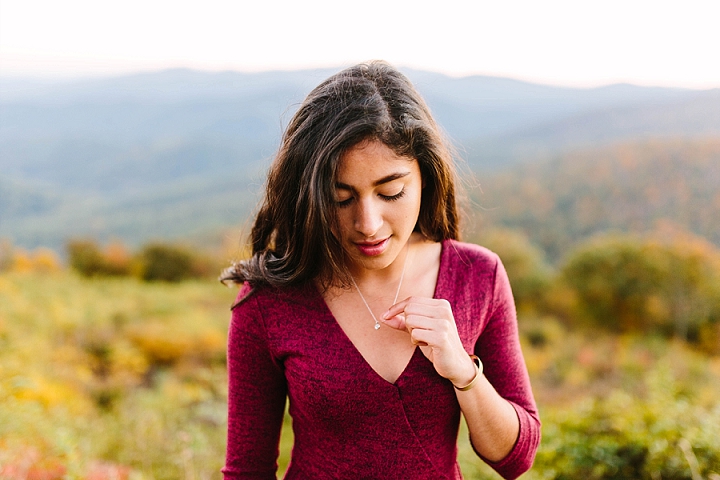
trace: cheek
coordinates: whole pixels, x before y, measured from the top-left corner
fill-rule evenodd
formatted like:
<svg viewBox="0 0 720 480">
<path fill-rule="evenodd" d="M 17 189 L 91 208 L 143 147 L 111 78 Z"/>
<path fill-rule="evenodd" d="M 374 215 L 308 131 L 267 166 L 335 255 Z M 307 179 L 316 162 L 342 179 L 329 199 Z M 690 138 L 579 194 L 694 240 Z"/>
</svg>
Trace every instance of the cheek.
<svg viewBox="0 0 720 480">
<path fill-rule="evenodd" d="M 415 197 L 411 207 L 410 207 L 412 211 L 411 216 L 412 216 L 414 221 L 418 220 L 421 209 L 422 201 L 422 190 L 420 190 Z"/>
<path fill-rule="evenodd" d="M 419 217 L 420 207 L 419 197 L 417 200 L 413 199 L 413 200 L 408 199 L 408 201 L 401 210 L 399 209 L 393 216 L 393 220 L 397 226 L 402 226 L 403 230 L 413 231 Z"/>
</svg>

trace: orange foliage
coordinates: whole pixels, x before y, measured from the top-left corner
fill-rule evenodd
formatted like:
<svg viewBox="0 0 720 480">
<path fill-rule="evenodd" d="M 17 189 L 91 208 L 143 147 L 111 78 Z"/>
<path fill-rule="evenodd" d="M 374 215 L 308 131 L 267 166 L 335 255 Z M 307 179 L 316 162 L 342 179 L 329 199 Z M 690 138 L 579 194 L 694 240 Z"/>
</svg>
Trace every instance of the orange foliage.
<svg viewBox="0 0 720 480">
<path fill-rule="evenodd" d="M 130 272 L 131 255 L 124 244 L 119 241 L 113 241 L 106 246 L 104 250 L 104 258 L 111 270 L 117 272 Z"/>
<path fill-rule="evenodd" d="M 46 273 L 59 271 L 61 269 L 60 262 L 55 252 L 47 248 L 42 248 L 42 247 L 35 250 L 32 257 L 33 263 L 33 269 L 34 271 Z"/>
<path fill-rule="evenodd" d="M 126 480 L 130 477 L 131 470 L 129 467 L 105 462 L 92 462 L 85 479 L 86 480 Z"/>
<path fill-rule="evenodd" d="M 11 271 L 24 273 L 33 271 L 33 262 L 31 257 L 27 251 L 21 249 L 17 249 L 14 253 L 12 258 Z"/>
<path fill-rule="evenodd" d="M 0 478 L 7 480 L 62 480 L 65 478 L 66 468 L 60 460 L 56 458 L 44 458 L 36 448 L 30 447 L 12 456 L 4 465 L 0 465 Z"/>
<path fill-rule="evenodd" d="M 51 273 L 61 270 L 61 263 L 56 253 L 52 250 L 48 248 L 40 247 L 30 252 L 24 249 L 18 248 L 13 248 L 7 241 L 0 245 L 0 271 L 6 269 L 13 272 L 26 273 L 34 272 L 41 273 Z"/>
<path fill-rule="evenodd" d="M 180 330 L 170 325 L 164 325 L 157 322 L 134 326 L 128 330 L 128 337 L 145 357 L 150 365 L 160 366 L 171 365 L 184 361 L 207 363 L 223 360 L 225 354 L 226 338 L 223 333 L 210 329 L 206 329 L 199 331 L 188 331 Z"/>
<path fill-rule="evenodd" d="M 62 480 L 66 478 L 67 468 L 62 460 L 57 457 L 42 455 L 38 449 L 33 447 L 28 447 L 15 454 L 10 454 L 0 468 L 0 478 L 4 480 Z M 85 480 L 126 480 L 130 477 L 131 469 L 126 466 L 105 462 L 94 461 L 89 463 L 86 473 L 81 478 Z"/>
<path fill-rule="evenodd" d="M 481 215 L 482 228 L 501 226 L 524 231 L 532 242 L 543 249 L 552 263 L 559 262 L 572 247 L 601 232 L 616 231 L 642 234 L 652 229 L 658 220 L 669 219 L 687 230 L 703 236 L 720 246 L 720 137 L 694 140 L 650 140 L 571 152 L 546 162 L 527 163 L 493 175 L 483 182 L 482 195 L 474 199 L 483 209 Z"/>
</svg>

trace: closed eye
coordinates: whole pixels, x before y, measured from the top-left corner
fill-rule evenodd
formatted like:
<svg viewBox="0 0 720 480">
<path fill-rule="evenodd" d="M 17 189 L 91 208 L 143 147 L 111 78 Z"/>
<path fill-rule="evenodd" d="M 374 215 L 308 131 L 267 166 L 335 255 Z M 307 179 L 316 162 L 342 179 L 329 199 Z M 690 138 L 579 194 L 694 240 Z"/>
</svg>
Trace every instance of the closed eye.
<svg viewBox="0 0 720 480">
<path fill-rule="evenodd" d="M 351 196 L 344 200 L 340 200 L 336 201 L 337 206 L 343 208 L 341 207 L 346 207 L 350 205 L 352 202 L 354 198 Z"/>
<path fill-rule="evenodd" d="M 380 194 L 379 196 L 383 199 L 390 202 L 398 200 L 404 196 L 405 194 L 405 189 L 403 188 L 400 192 L 394 195 L 386 195 Z"/>
<path fill-rule="evenodd" d="M 378 194 L 380 198 L 387 202 L 391 202 L 396 201 L 403 197 L 406 193 L 404 187 L 401 191 L 394 195 L 390 195 Z M 349 206 L 354 200 L 354 196 L 351 196 L 346 199 L 342 200 L 337 200 L 336 205 L 341 208 Z"/>
</svg>

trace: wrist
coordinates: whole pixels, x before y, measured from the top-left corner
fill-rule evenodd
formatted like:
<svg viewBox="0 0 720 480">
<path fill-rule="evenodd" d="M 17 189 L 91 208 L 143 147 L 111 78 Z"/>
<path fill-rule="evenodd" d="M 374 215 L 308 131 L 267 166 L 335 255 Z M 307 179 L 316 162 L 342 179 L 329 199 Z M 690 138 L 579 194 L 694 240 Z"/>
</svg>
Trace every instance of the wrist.
<svg viewBox="0 0 720 480">
<path fill-rule="evenodd" d="M 475 355 L 470 355 L 469 357 L 472 362 L 474 375 L 472 377 L 468 382 L 459 384 L 455 382 L 452 382 L 456 390 L 462 391 L 466 391 L 472 388 L 475 384 L 478 379 L 482 374 L 483 370 L 483 365 L 479 358 Z"/>
</svg>

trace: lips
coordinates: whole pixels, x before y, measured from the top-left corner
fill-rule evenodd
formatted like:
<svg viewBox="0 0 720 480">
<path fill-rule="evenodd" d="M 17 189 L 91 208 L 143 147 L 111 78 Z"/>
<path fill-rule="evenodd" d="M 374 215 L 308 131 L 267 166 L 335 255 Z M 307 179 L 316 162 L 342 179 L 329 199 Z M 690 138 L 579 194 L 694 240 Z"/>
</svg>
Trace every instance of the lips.
<svg viewBox="0 0 720 480">
<path fill-rule="evenodd" d="M 355 242 L 355 244 L 362 255 L 369 256 L 376 256 L 382 254 L 386 249 L 388 245 L 389 241 L 389 237 L 379 241 L 369 241 Z"/>
</svg>

